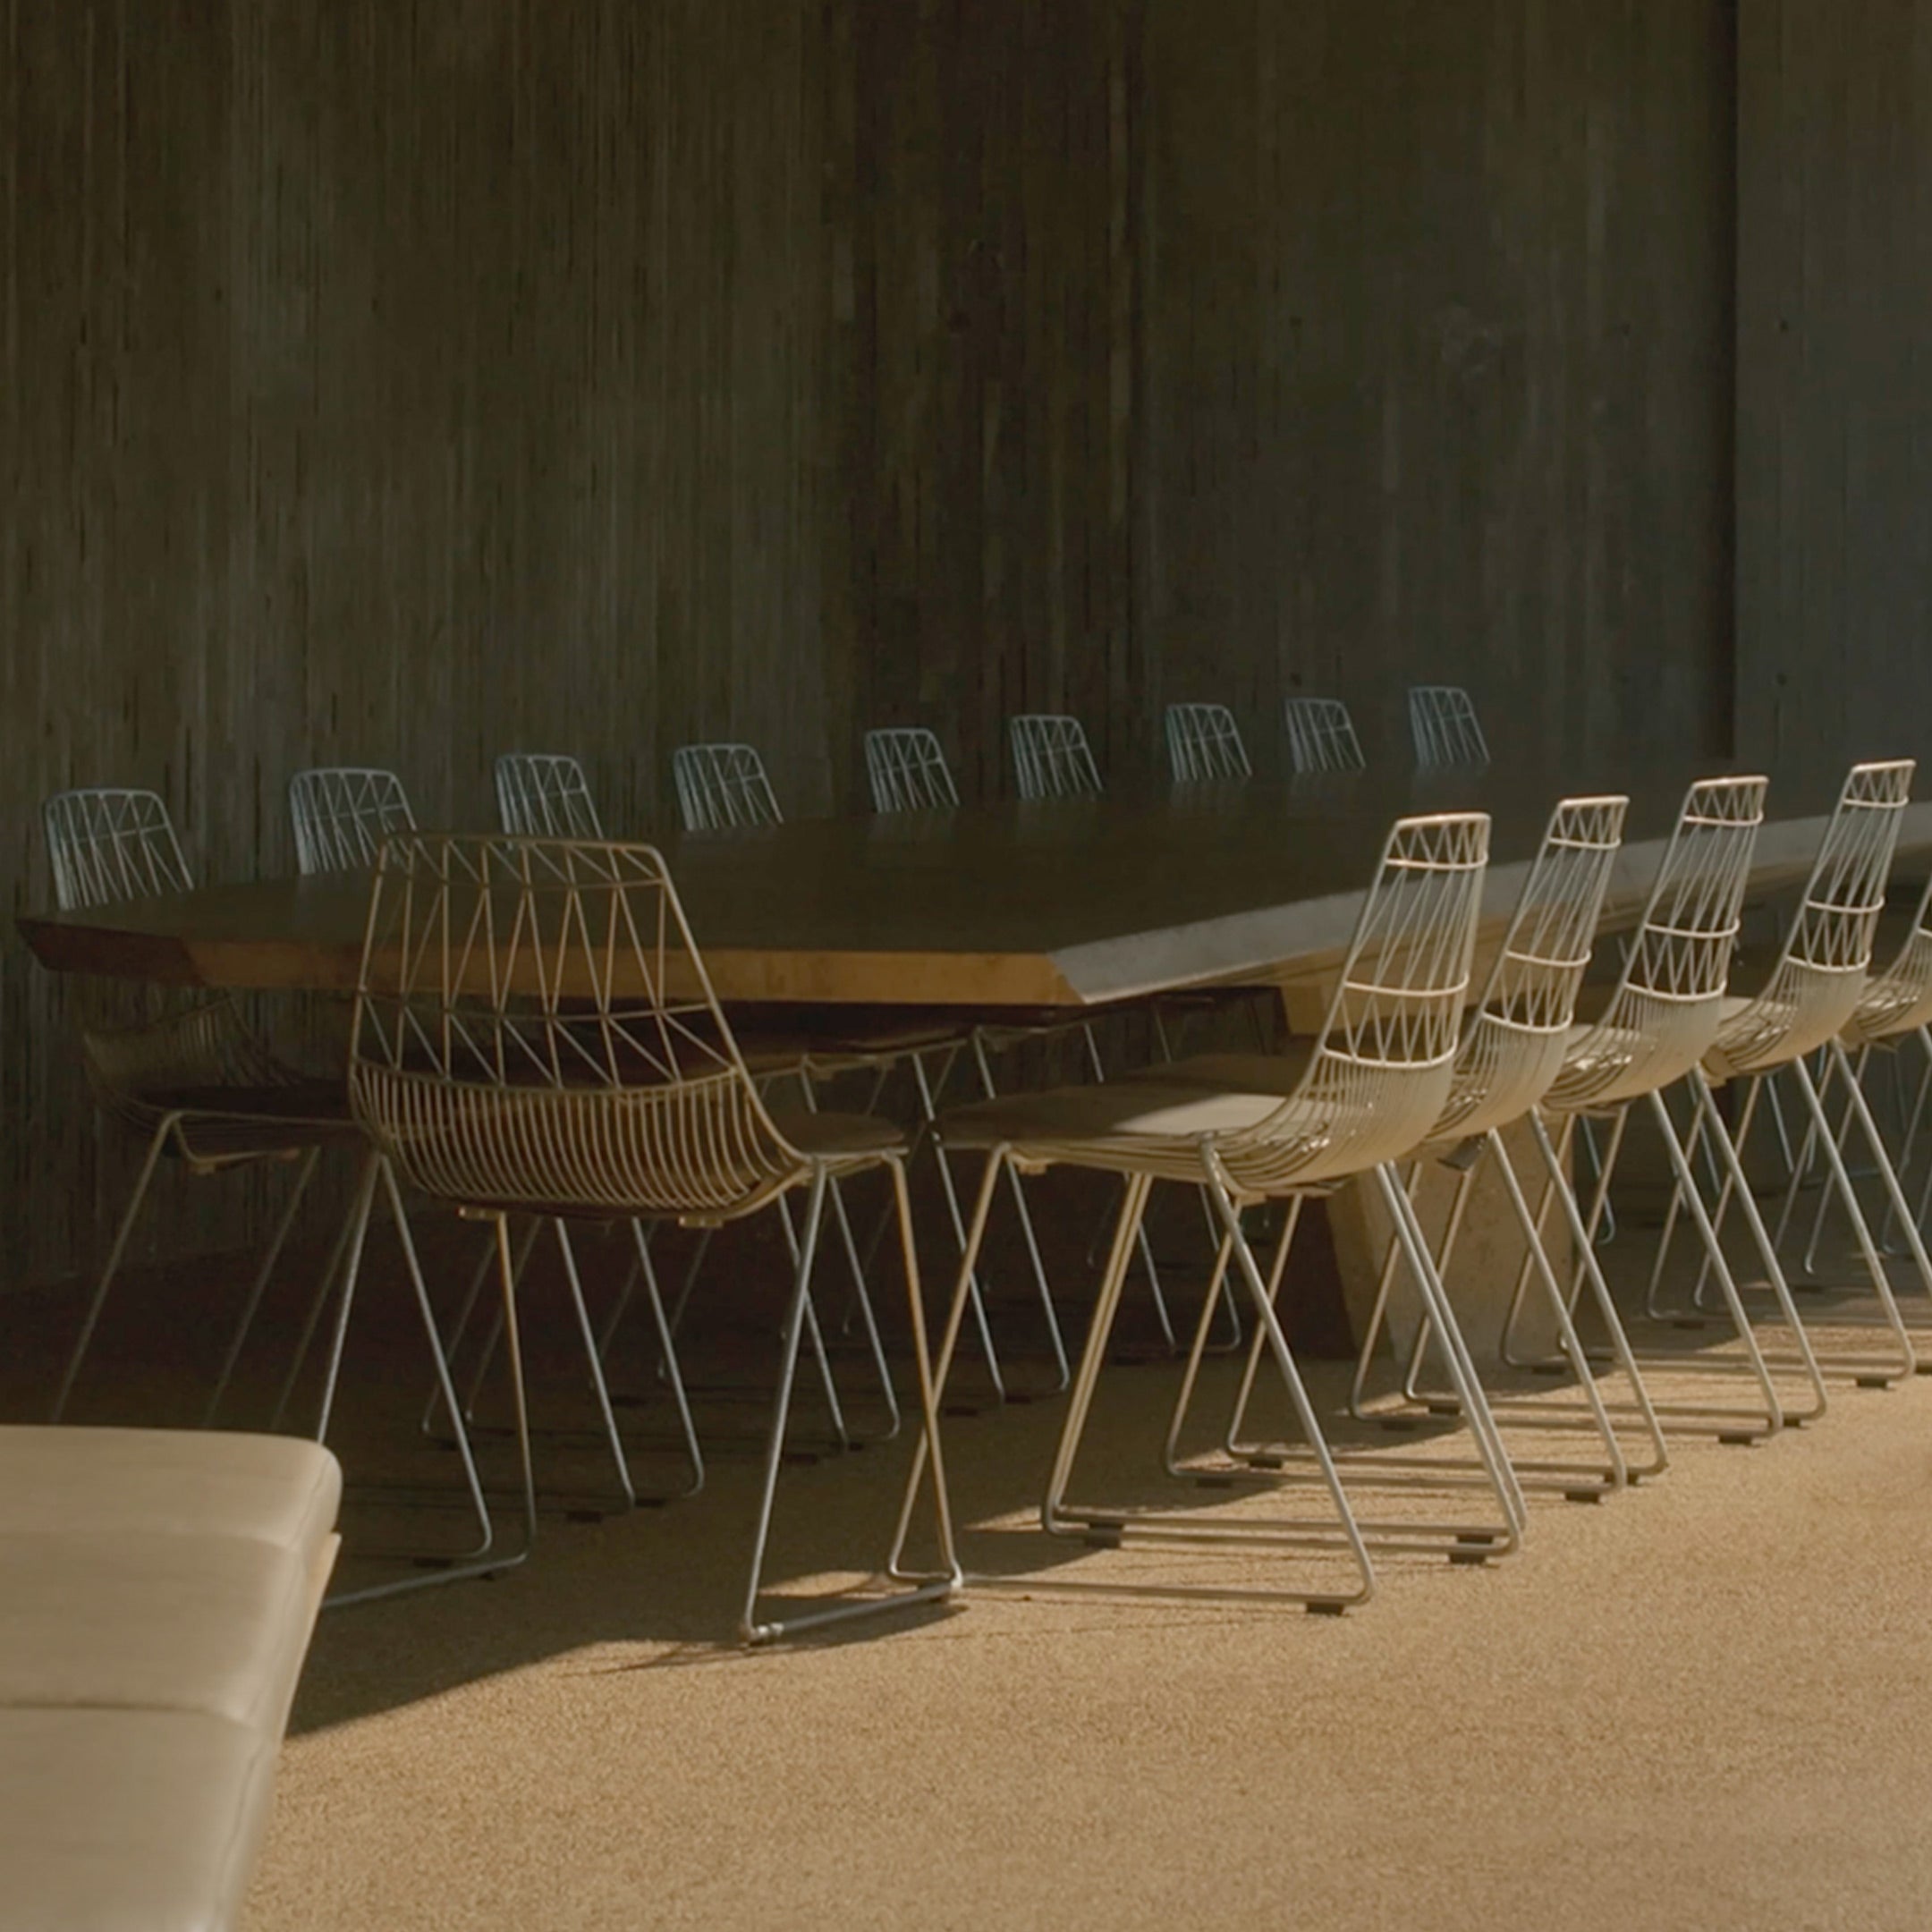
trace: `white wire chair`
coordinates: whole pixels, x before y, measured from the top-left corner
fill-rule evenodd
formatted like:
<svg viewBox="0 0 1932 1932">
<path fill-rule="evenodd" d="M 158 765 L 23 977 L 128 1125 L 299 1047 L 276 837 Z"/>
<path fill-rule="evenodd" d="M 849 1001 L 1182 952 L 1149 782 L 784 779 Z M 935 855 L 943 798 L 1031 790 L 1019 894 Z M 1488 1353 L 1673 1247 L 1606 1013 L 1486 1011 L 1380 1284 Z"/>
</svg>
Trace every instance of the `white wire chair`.
<svg viewBox="0 0 1932 1932">
<path fill-rule="evenodd" d="M 1407 1191 L 1413 1199 L 1424 1159 L 1434 1156 L 1459 1170 L 1435 1255 L 1438 1273 L 1447 1277 L 1473 1187 L 1486 1156 L 1502 1179 L 1564 1354 L 1575 1374 L 1606 1459 L 1599 1465 L 1515 1461 L 1519 1481 L 1578 1497 L 1623 1487 L 1632 1477 L 1657 1474 L 1667 1465 L 1667 1450 L 1635 1359 L 1600 1271 L 1589 1274 L 1596 1308 L 1633 1392 L 1633 1407 L 1646 1432 L 1651 1459 L 1633 1472 L 1574 1328 L 1567 1297 L 1548 1258 L 1540 1216 L 1533 1215 L 1500 1130 L 1528 1115 L 1542 1161 L 1547 1190 L 1558 1197 L 1572 1241 L 1582 1232 L 1580 1208 L 1534 1109 L 1563 1065 L 1582 976 L 1589 962 L 1597 919 L 1621 842 L 1629 801 L 1611 795 L 1565 799 L 1555 807 L 1484 991 L 1468 1015 L 1450 1097 L 1425 1146 L 1408 1167 Z M 1361 1344 L 1350 1396 L 1351 1411 L 1362 1420 L 1387 1419 L 1367 1408 L 1367 1385 L 1397 1274 L 1401 1245 L 1392 1238 Z M 1408 1402 L 1433 1408 L 1416 1385 L 1433 1331 L 1425 1313 L 1415 1329 L 1402 1390 Z M 1253 1453 L 1238 1440 L 1243 1410 L 1258 1364 L 1250 1362 L 1228 1435 L 1231 1454 Z M 1419 1466 L 1439 1470 L 1440 1459 Z"/>
<path fill-rule="evenodd" d="M 748 1216 L 799 1188 L 808 1195 L 740 1633 L 748 1642 L 952 1593 L 960 1582 L 935 1425 L 934 1392 L 899 1133 L 871 1117 L 767 1110 L 716 997 L 661 856 L 646 845 L 416 834 L 391 839 L 377 869 L 352 1050 L 349 1089 L 357 1117 L 396 1168 L 423 1191 L 494 1221 L 514 1392 L 528 1547 L 535 1529 L 535 1492 L 506 1218 L 511 1212 L 608 1219 L 665 1218 L 705 1227 Z M 762 1572 L 802 1334 L 813 1318 L 809 1286 L 831 1180 L 877 1166 L 889 1171 L 897 1208 L 924 1435 L 934 1462 L 934 1508 L 944 1571 L 890 1597 L 814 1608 L 782 1621 L 761 1620 Z M 658 1307 L 659 1343 L 669 1353 L 672 1336 Z"/>
<path fill-rule="evenodd" d="M 602 826 L 582 764 L 570 755 L 516 752 L 499 755 L 494 771 L 501 826 L 505 833 L 515 835 L 596 839 L 603 836 Z"/>
<path fill-rule="evenodd" d="M 1485 765 L 1489 761 L 1489 750 L 1470 696 L 1462 687 L 1417 685 L 1408 691 L 1408 710 L 1417 767 L 1423 769 Z"/>
<path fill-rule="evenodd" d="M 305 875 L 365 869 L 372 864 L 382 840 L 392 831 L 415 829 L 416 821 L 400 776 L 389 770 L 369 767 L 312 767 L 297 773 L 289 781 L 288 796 L 300 872 Z"/>
<path fill-rule="evenodd" d="M 868 775 L 874 809 L 882 814 L 954 809 L 960 801 L 954 779 L 936 735 L 926 727 L 891 727 L 869 730 L 863 738 Z"/>
<path fill-rule="evenodd" d="M 340 1081 L 316 1081 L 284 1065 L 250 1032 L 232 999 L 200 1000 L 142 1024 L 82 1025 L 78 1032 L 90 1091 L 104 1112 L 146 1141 L 145 1153 L 52 1405 L 50 1421 L 61 1421 L 160 1161 L 173 1155 L 190 1174 L 205 1175 L 261 1161 L 297 1160 L 296 1177 L 255 1277 L 203 1419 L 211 1422 L 325 1144 L 358 1140 Z M 164 801 L 151 791 L 106 787 L 66 791 L 47 799 L 41 814 L 57 903 L 64 911 L 192 890 L 195 883 Z"/>
<path fill-rule="evenodd" d="M 1902 1184 L 1909 1172 L 1932 1093 L 1932 878 L 1919 897 L 1904 936 L 1885 969 L 1871 975 L 1843 1036 L 1848 1050 L 1856 1049 L 1853 1073 L 1863 1090 L 1875 1051 L 1894 1055 L 1909 1039 L 1918 1046 L 1924 1063 L 1912 1103 L 1906 1114 L 1894 1167 Z M 1821 1189 L 1802 1265 L 1813 1271 L 1831 1191 Z M 1805 1157 L 1794 1163 L 1779 1233 L 1788 1222 L 1812 1151 L 1809 1136 Z M 1922 1228 L 1932 1197 L 1932 1170 L 1928 1174 L 1911 1220 Z M 1841 1110 L 1837 1141 L 1842 1151 L 1849 1136 L 1852 1111 L 1849 1100 Z M 1882 1238 L 1889 1248 L 1899 1217 L 1888 1203 Z M 1836 1077 L 1836 1065 L 1826 1063 L 1820 1089 L 1826 1092 Z"/>
<path fill-rule="evenodd" d="M 1238 726 L 1229 708 L 1216 703 L 1171 704 L 1165 710 L 1165 736 L 1173 778 L 1179 783 L 1251 777 L 1252 767 Z"/>
<path fill-rule="evenodd" d="M 744 743 L 709 742 L 682 746 L 674 752 L 673 767 L 682 825 L 687 832 L 767 826 L 781 824 L 783 818 L 758 750 Z"/>
<path fill-rule="evenodd" d="M 1080 721 L 1071 715 L 1021 714 L 1008 717 L 1008 731 L 1019 796 L 1029 801 L 1059 797 L 1097 796 L 1105 789 Z"/>
<path fill-rule="evenodd" d="M 1734 1131 L 1701 1099 L 1688 1140 L 1693 1153 L 1703 1136 L 1729 1138 L 1741 1156 L 1769 1081 L 1782 1072 L 1797 1085 L 1808 1114 L 1808 1147 L 1823 1151 L 1826 1184 L 1845 1215 L 1884 1322 L 1898 1352 L 1895 1363 L 1835 1355 L 1832 1364 L 1852 1372 L 1862 1385 L 1879 1385 L 1916 1368 L 1914 1346 L 1844 1162 L 1843 1135 L 1830 1124 L 1807 1057 L 1822 1051 L 1826 1069 L 1845 1084 L 1849 1111 L 1858 1122 L 1891 1212 L 1902 1220 L 1922 1289 L 1932 1297 L 1932 1269 L 1889 1155 L 1852 1066 L 1842 1034 L 1854 1024 L 1868 993 L 1868 970 L 1902 811 L 1908 801 L 1915 762 L 1907 759 L 1855 764 L 1844 783 L 1787 938 L 1762 990 L 1752 996 L 1727 998 L 1718 1035 L 1702 1061 L 1710 1085 L 1740 1079 L 1747 1084 Z M 1660 1284 L 1681 1202 L 1674 1198 L 1659 1244 L 1646 1302 L 1650 1314 L 1661 1315 Z M 1712 1218 L 1720 1233 L 1736 1191 L 1728 1164 Z"/>
<path fill-rule="evenodd" d="M 1572 1028 L 1561 1069 L 1539 1107 L 1563 1120 L 1555 1159 L 1567 1159 L 1578 1119 L 1586 1113 L 1612 1121 L 1575 1259 L 1572 1304 L 1596 1265 L 1594 1244 L 1633 1103 L 1646 1101 L 1663 1139 L 1674 1181 L 1701 1240 L 1760 1399 L 1758 1408 L 1743 1411 L 1707 1399 L 1651 1406 L 1657 1416 L 1714 1428 L 1722 1440 L 1742 1442 L 1767 1439 L 1793 1414 L 1778 1392 L 1690 1165 L 1690 1156 L 1663 1099 L 1664 1089 L 1687 1078 L 1701 1104 L 1710 1096 L 1700 1065 L 1724 1023 L 1728 975 L 1767 785 L 1760 775 L 1701 780 L 1690 787 L 1620 975 L 1598 1017 Z M 1825 1388 L 1781 1271 L 1771 1280 L 1784 1318 L 1792 1326 L 1815 1414 L 1824 1406 Z M 1504 1327 L 1502 1353 L 1513 1366 L 1530 1366 L 1515 1341 L 1531 1272 L 1526 1257 Z M 1731 1165 L 1738 1157 L 1727 1134 L 1712 1137 Z M 1538 1211 L 1540 1223 L 1555 1183 L 1551 1180 Z M 1764 1253 L 1770 1239 L 1758 1221 Z"/>
<path fill-rule="evenodd" d="M 1292 768 L 1298 775 L 1361 771 L 1367 763 L 1349 708 L 1342 701 L 1326 698 L 1291 697 L 1284 700 L 1284 719 Z"/>
<path fill-rule="evenodd" d="M 566 754 L 506 754 L 496 760 L 496 779 L 503 828 L 512 835 L 595 840 L 604 835 L 582 765 Z M 681 748 L 674 756 L 674 767 L 686 829 L 710 829 L 731 824 L 778 824 L 783 818 L 753 747 L 712 744 Z M 761 1080 L 796 1079 L 807 1106 L 815 1106 L 813 1078 L 877 1063 L 905 1049 L 897 1034 L 888 1042 L 771 1037 L 754 1044 Z M 897 1432 L 899 1413 L 844 1201 L 835 1181 L 831 1190 L 834 1216 L 874 1359 L 878 1366 L 890 1435 Z M 635 1262 L 603 1327 L 598 1351 L 607 1344 L 641 1280 L 655 1295 L 646 1247 L 640 1240 Z M 708 1234 L 696 1247 L 670 1318 L 673 1333 L 680 1324 L 708 1249 Z M 811 1336 L 841 1446 L 851 1445 L 836 1394 L 832 1392 L 824 1345 L 814 1323 Z M 455 1319 L 455 1336 L 461 1339 L 487 1277 L 487 1255 Z M 631 1496 L 630 1470 L 606 1402 L 607 1429 L 622 1486 Z M 482 1345 L 476 1373 L 480 1380 L 503 1335 L 500 1313 Z"/>
<path fill-rule="evenodd" d="M 936 1379 L 943 1391 L 965 1302 L 965 1284 L 1002 1167 L 1069 1165 L 1122 1174 L 1127 1190 L 1040 1514 L 1046 1531 L 1107 1541 L 1145 1540 L 1226 1547 L 1248 1539 L 1271 1546 L 1309 1538 L 1353 1563 L 1353 1589 L 1267 1591 L 1329 1612 L 1367 1600 L 1376 1582 L 1369 1545 L 1441 1554 L 1441 1544 L 1405 1525 L 1359 1523 L 1276 1313 L 1276 1295 L 1301 1200 L 1355 1174 L 1377 1174 L 1426 1304 L 1445 1337 L 1458 1334 L 1406 1198 L 1388 1165 L 1415 1148 L 1440 1115 L 1453 1089 L 1461 1007 L 1467 990 L 1487 848 L 1487 817 L 1465 813 L 1397 821 L 1385 845 L 1319 1035 L 1298 1052 L 1294 1076 L 1252 1093 L 1170 1076 L 1012 1097 L 952 1112 L 940 1123 L 947 1145 L 988 1154 L 963 1263 L 940 1346 Z M 1206 1521 L 1182 1514 L 1069 1504 L 1066 1497 L 1131 1251 L 1153 1182 L 1163 1179 L 1205 1184 L 1216 1211 L 1224 1251 L 1235 1260 L 1336 1514 L 1332 1521 Z M 1503 1518 L 1480 1530 L 1489 1554 L 1514 1546 L 1522 1510 L 1481 1393 L 1452 1346 L 1450 1369 Z M 1291 1203 L 1272 1280 L 1264 1278 L 1241 1224 L 1241 1208 L 1273 1198 Z M 1216 1307 L 1206 1298 L 1194 1350 L 1201 1352 Z M 900 1522 L 903 1535 L 918 1490 L 909 1484 Z"/>
</svg>

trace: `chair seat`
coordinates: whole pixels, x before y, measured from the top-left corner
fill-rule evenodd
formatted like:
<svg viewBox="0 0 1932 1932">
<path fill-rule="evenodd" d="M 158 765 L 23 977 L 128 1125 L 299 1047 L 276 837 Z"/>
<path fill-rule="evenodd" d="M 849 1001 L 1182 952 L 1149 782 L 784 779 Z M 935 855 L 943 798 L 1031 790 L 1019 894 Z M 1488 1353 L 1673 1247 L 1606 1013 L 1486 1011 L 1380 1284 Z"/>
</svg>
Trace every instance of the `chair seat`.
<svg viewBox="0 0 1932 1932">
<path fill-rule="evenodd" d="M 1316 1051 L 1316 1042 L 1309 1038 L 1290 1040 L 1278 1054 L 1218 1053 L 1193 1055 L 1138 1072 L 1134 1079 L 1179 1082 L 1186 1085 L 1245 1094 L 1265 1094 L 1284 1098 L 1298 1090 L 1306 1078 Z"/>
<path fill-rule="evenodd" d="M 1704 1058 L 1714 1080 L 1774 1071 L 1806 1055 L 1837 1035 L 1852 1019 L 1867 984 L 1862 974 L 1846 973 L 1822 983 L 1814 981 L 1804 997 L 1778 999 L 1727 995 L 1719 1006 L 1720 1020 L 1716 1038 Z"/>
<path fill-rule="evenodd" d="M 277 1752 L 275 1735 L 202 1713 L 174 1710 L 28 1707 L 0 1712 L 0 1932 L 216 1932 L 234 1923 L 252 1870 L 269 1806 Z"/>
<path fill-rule="evenodd" d="M 1599 1021 L 1578 1021 L 1567 1030 L 1562 1067 L 1544 1097 L 1548 1106 L 1560 1111 L 1570 1106 L 1615 1105 L 1632 1095 L 1625 1091 L 1622 1077 L 1656 1055 L 1654 1042 L 1638 1029 L 1606 1026 Z"/>
<path fill-rule="evenodd" d="M 987 1149 L 999 1145 L 1071 1147 L 1076 1144 L 1140 1140 L 1161 1145 L 1190 1145 L 1204 1134 L 1238 1133 L 1281 1113 L 1283 1096 L 1266 1089 L 1241 1091 L 1165 1077 L 1014 1094 L 960 1107 L 942 1114 L 937 1131 L 949 1149 Z"/>
<path fill-rule="evenodd" d="M 812 1160 L 867 1163 L 886 1156 L 904 1156 L 909 1149 L 905 1133 L 893 1122 L 870 1115 L 801 1110 L 773 1110 L 770 1116 L 783 1137 L 801 1153 Z"/>
<path fill-rule="evenodd" d="M 114 1110 L 150 1133 L 169 1114 L 181 1114 L 177 1128 L 181 1142 L 193 1157 L 231 1159 L 354 1140 L 360 1136 L 350 1111 L 345 1087 L 339 1081 L 305 1080 L 262 1086 L 220 1085 L 155 1088 L 113 1098 Z"/>
<path fill-rule="evenodd" d="M 10 1426 L 0 1428 L 0 1534 L 72 1530 L 154 1535 L 225 1536 L 266 1543 L 313 1563 L 334 1526 L 343 1482 L 336 1458 L 318 1444 L 298 1438 L 220 1431 Z"/>
</svg>

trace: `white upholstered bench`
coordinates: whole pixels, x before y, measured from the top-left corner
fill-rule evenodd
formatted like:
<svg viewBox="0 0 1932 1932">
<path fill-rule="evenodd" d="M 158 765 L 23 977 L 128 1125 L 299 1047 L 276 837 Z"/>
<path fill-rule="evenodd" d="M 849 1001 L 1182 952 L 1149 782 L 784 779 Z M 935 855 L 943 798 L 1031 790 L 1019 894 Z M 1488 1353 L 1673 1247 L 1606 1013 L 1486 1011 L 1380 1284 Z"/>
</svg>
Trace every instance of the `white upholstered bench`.
<svg viewBox="0 0 1932 1932">
<path fill-rule="evenodd" d="M 295 1439 L 217 1432 L 0 1427 L 0 1932 L 218 1932 L 233 1924 L 263 1835 L 283 1728 L 336 1547 L 340 1470 L 326 1449 Z"/>
</svg>

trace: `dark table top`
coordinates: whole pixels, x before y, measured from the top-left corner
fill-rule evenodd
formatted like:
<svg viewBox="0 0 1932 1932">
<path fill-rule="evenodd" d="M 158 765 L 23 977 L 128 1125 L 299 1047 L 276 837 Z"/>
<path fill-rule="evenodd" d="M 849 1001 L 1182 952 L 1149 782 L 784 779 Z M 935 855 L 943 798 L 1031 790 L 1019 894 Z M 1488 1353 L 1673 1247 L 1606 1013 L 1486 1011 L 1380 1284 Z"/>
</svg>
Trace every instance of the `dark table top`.
<svg viewBox="0 0 1932 1932">
<path fill-rule="evenodd" d="M 1094 1006 L 1193 984 L 1318 979 L 1342 954 L 1391 820 L 1402 814 L 1481 809 L 1494 820 L 1484 922 L 1494 932 L 1505 922 L 1558 795 L 1623 791 L 1631 797 L 1626 839 L 1606 910 L 1611 924 L 1635 919 L 1690 780 L 1728 768 L 1713 759 L 1696 767 L 1572 764 L 1561 771 L 1519 763 L 1433 775 L 1368 773 L 1300 783 L 1193 785 L 1158 794 L 1005 805 L 950 813 L 801 821 L 762 831 L 678 835 L 661 843 L 716 988 L 725 1001 L 970 1008 L 983 1011 Z M 366 875 L 225 885 L 89 911 L 23 917 L 22 936 L 47 967 L 183 986 L 344 989 L 355 987 L 369 893 Z M 1833 801 L 1832 789 L 1780 784 L 1775 775 L 1751 884 L 1764 893 L 1804 877 Z M 1899 848 L 1907 863 L 1932 857 L 1932 801 L 1907 808 Z"/>
</svg>

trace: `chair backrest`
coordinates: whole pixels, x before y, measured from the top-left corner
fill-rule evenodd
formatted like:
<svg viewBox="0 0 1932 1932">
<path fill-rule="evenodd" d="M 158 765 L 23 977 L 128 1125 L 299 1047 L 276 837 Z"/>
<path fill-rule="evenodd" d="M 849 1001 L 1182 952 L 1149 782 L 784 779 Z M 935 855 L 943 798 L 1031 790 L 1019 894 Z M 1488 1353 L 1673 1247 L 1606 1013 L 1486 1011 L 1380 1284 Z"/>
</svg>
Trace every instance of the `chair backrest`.
<svg viewBox="0 0 1932 1932">
<path fill-rule="evenodd" d="M 1165 712 L 1165 734 L 1173 778 L 1179 783 L 1251 776 L 1253 768 L 1231 709 L 1221 704 L 1198 702 L 1169 705 Z"/>
<path fill-rule="evenodd" d="M 1408 708 L 1417 767 L 1426 768 L 1482 765 L 1489 761 L 1489 751 L 1470 693 L 1462 687 L 1418 685 L 1408 690 Z"/>
<path fill-rule="evenodd" d="M 1021 714 L 1009 717 L 1008 727 L 1019 793 L 1023 800 L 1099 795 L 1105 788 L 1080 720 L 1069 715 Z"/>
<path fill-rule="evenodd" d="M 1699 1063 L 1716 1038 L 1722 1019 L 1728 973 L 1768 784 L 1765 777 L 1755 775 L 1700 780 L 1689 787 L 1614 987 L 1599 1018 L 1566 1052 L 1562 1070 L 1543 1098 L 1558 1112 L 1622 1105 L 1681 1077 Z"/>
<path fill-rule="evenodd" d="M 1470 1011 L 1458 1056 L 1454 1086 L 1437 1131 L 1470 1135 L 1517 1118 L 1541 1096 L 1559 1072 L 1581 980 L 1590 961 L 1597 922 L 1622 841 L 1629 800 L 1619 794 L 1562 799 L 1554 809 L 1487 982 Z"/>
<path fill-rule="evenodd" d="M 1329 1063 L 1345 1078 L 1362 1068 L 1431 1066 L 1448 1063 L 1459 1050 L 1462 1009 L 1471 975 L 1475 931 L 1487 863 L 1490 822 L 1487 813 L 1467 812 L 1400 818 L 1391 829 L 1319 1034 L 1314 1064 Z"/>
<path fill-rule="evenodd" d="M 1908 758 L 1854 764 L 1846 776 L 1781 956 L 1781 966 L 1789 963 L 1816 973 L 1863 973 L 1868 966 L 1904 808 L 1908 804 L 1916 760 Z"/>
<path fill-rule="evenodd" d="M 1905 938 L 1883 970 L 1873 976 L 1857 1007 L 1857 1035 L 1866 1041 L 1888 1040 L 1932 1023 L 1932 878 L 1928 878 L 1918 899 Z"/>
<path fill-rule="evenodd" d="M 57 906 L 64 911 L 97 907 L 124 900 L 192 890 L 194 882 L 163 800 L 151 790 L 97 787 L 64 791 L 43 801 L 42 816 Z"/>
<path fill-rule="evenodd" d="M 1758 833 L 1762 822 L 1768 782 L 1759 775 L 1698 781 L 1688 791 L 1611 1004 L 1606 1024 L 1628 996 L 1681 1004 L 1716 1001 L 1724 996 Z"/>
<path fill-rule="evenodd" d="M 1252 1127 L 1216 1140 L 1216 1150 L 1234 1182 L 1258 1190 L 1356 1173 L 1409 1153 L 1430 1132 L 1451 1093 L 1487 863 L 1490 821 L 1485 813 L 1455 813 L 1398 819 L 1389 834 L 1302 1080 L 1284 1105 Z"/>
<path fill-rule="evenodd" d="M 716 1000 L 660 853 L 647 845 L 406 832 L 384 843 L 375 872 L 352 1033 L 349 1091 L 358 1118 L 414 1185 L 453 1201 L 595 1206 L 616 1214 L 715 1215 L 741 1213 L 800 1177 L 803 1166 L 769 1119 Z"/>
<path fill-rule="evenodd" d="M 1297 774 L 1364 770 L 1366 762 L 1348 707 L 1339 699 L 1292 696 L 1284 701 L 1284 716 L 1292 768 Z"/>
<path fill-rule="evenodd" d="M 758 750 L 747 743 L 709 742 L 682 746 L 674 752 L 674 774 L 683 827 L 690 832 L 774 826 L 783 819 Z"/>
<path fill-rule="evenodd" d="M 1909 798 L 1915 761 L 1905 759 L 1854 764 L 1844 782 L 1783 949 L 1766 985 L 1742 1011 L 1726 1017 L 1713 1055 L 1719 1065 L 1733 1072 L 1761 1071 L 1784 1064 L 1835 1037 L 1851 1023 L 1867 989 L 1867 973 L 1902 813 Z"/>
<path fill-rule="evenodd" d="M 308 768 L 291 777 L 288 793 L 299 869 L 304 875 L 361 869 L 372 864 L 384 837 L 393 831 L 414 829 L 416 821 L 401 779 L 393 772 L 378 768 L 338 767 Z"/>
<path fill-rule="evenodd" d="M 597 839 L 604 834 L 581 762 L 569 755 L 515 752 L 501 755 L 495 762 L 495 782 L 503 831 L 513 835 Z"/>
<path fill-rule="evenodd" d="M 864 742 L 868 775 L 874 808 L 880 814 L 956 808 L 960 801 L 953 778 L 936 735 L 926 727 L 888 727 L 867 731 Z"/>
</svg>

